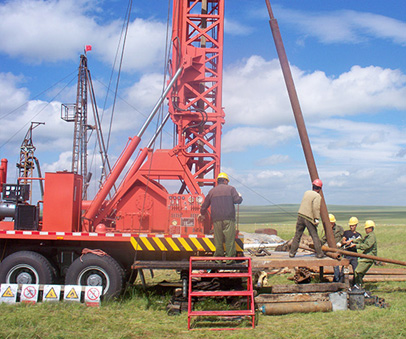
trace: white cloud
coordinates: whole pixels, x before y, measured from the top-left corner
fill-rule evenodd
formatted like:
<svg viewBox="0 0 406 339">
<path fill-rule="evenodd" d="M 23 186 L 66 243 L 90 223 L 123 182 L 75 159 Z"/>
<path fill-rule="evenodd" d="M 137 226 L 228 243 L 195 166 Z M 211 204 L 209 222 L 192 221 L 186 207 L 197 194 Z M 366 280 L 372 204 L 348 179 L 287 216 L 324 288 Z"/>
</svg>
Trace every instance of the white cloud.
<svg viewBox="0 0 406 339">
<path fill-rule="evenodd" d="M 283 86 L 283 77 L 277 60 L 273 60 L 268 62 L 259 56 L 253 56 L 238 64 L 225 69 L 224 74 L 223 100 L 226 114 L 226 121 L 228 124 L 265 125 L 274 125 L 293 122 L 293 116 L 290 112 L 290 106 L 286 90 Z"/>
<path fill-rule="evenodd" d="M 163 69 L 164 65 L 164 57 L 165 39 L 166 25 L 158 21 L 149 21 L 138 18 L 129 24 L 125 50 L 125 55 L 123 65 L 123 70 L 130 71 L 136 71 L 149 69 L 159 66 Z M 103 26 L 102 34 L 95 32 L 97 38 L 94 43 L 95 47 L 95 53 L 107 63 L 111 63 L 114 58 L 117 47 L 117 41 L 119 41 L 119 32 L 115 26 L 114 29 Z M 105 30 L 106 34 L 103 34 L 103 30 Z"/>
<path fill-rule="evenodd" d="M 58 160 L 55 161 L 51 163 L 44 163 L 43 168 L 44 172 L 53 172 L 66 170 L 69 171 L 71 170 L 72 162 L 72 152 L 68 151 L 67 152 L 63 152 L 59 154 Z"/>
<path fill-rule="evenodd" d="M 146 117 L 160 97 L 163 90 L 163 75 L 158 73 L 150 73 L 142 76 L 139 81 L 135 83 L 130 87 L 125 90 L 125 97 L 128 102 L 142 111 L 147 112 Z"/>
<path fill-rule="evenodd" d="M 23 108 L 18 111 L 14 112 L 3 119 L 0 128 L 0 141 L 2 145 L 8 143 L 12 144 L 16 151 L 18 146 L 22 141 L 29 128 L 32 121 L 39 122 L 45 122 L 45 124 L 36 128 L 32 138 L 35 140 L 35 145 L 38 149 L 51 151 L 68 149 L 72 147 L 73 125 L 65 122 L 60 118 L 61 110 L 61 102 L 53 102 L 49 103 L 39 100 L 28 101 Z"/>
<path fill-rule="evenodd" d="M 74 60 L 87 44 L 94 46 L 91 54 L 111 65 L 115 56 L 122 26 L 122 22 L 114 21 L 106 23 L 96 16 L 100 11 L 98 1 L 80 0 L 52 0 L 48 1 L 36 0 L 15 0 L 0 4 L 0 51 L 12 57 L 22 58 L 27 62 L 35 63 L 48 62 L 58 62 L 64 60 Z M 139 70 L 162 62 L 163 57 L 166 25 L 157 21 L 148 21 L 137 18 L 129 24 L 126 48 L 126 56 L 123 66 L 124 70 Z"/>
<path fill-rule="evenodd" d="M 16 110 L 28 100 L 29 93 L 26 88 L 18 88 L 18 86 L 24 78 L 21 76 L 16 76 L 11 73 L 0 73 L 0 117 L 3 118 L 7 115 L 12 113 L 10 111 Z"/>
<path fill-rule="evenodd" d="M 314 36 L 324 43 L 358 43 L 366 40 L 372 37 L 390 40 L 394 43 L 402 46 L 406 46 L 406 22 L 387 17 L 382 15 L 365 12 L 346 10 L 322 12 L 305 12 L 286 9 L 278 7 L 276 12 L 278 19 L 288 22 L 298 30 L 305 37 Z"/>
<path fill-rule="evenodd" d="M 272 148 L 279 144 L 287 141 L 298 134 L 295 128 L 291 126 L 279 126 L 271 129 L 251 127 L 240 127 L 232 129 L 225 134 L 222 139 L 222 150 L 224 153 L 231 152 L 240 152 L 252 147 L 260 146 Z"/>
<path fill-rule="evenodd" d="M 353 66 L 350 71 L 342 74 L 336 78 L 328 77 L 324 72 L 318 71 L 307 73 L 291 65 L 292 72 L 303 113 L 307 121 L 335 116 L 346 116 L 392 109 L 402 110 L 406 109 L 406 75 L 400 71 L 371 66 L 363 68 L 359 66 Z M 227 122 L 233 124 L 272 126 L 282 124 L 289 124 L 293 122 L 293 115 L 278 60 L 267 61 L 260 56 L 253 56 L 243 62 L 226 69 L 224 77 L 224 100 Z"/>
<path fill-rule="evenodd" d="M 224 28 L 226 34 L 234 35 L 239 36 L 244 36 L 249 35 L 253 32 L 252 28 L 246 25 L 245 25 L 239 21 L 235 21 L 231 19 L 225 18 Z"/>
<path fill-rule="evenodd" d="M 406 131 L 398 126 L 375 123 L 356 122 L 348 120 L 331 119 L 327 119 L 311 125 L 319 132 L 312 139 L 312 147 L 319 155 L 328 159 L 328 161 L 336 164 L 339 163 L 348 167 L 353 165 L 366 164 L 374 164 L 374 166 L 402 161 L 399 154 L 406 144 Z"/>
<path fill-rule="evenodd" d="M 287 155 L 278 154 L 274 154 L 270 156 L 263 159 L 259 159 L 257 162 L 257 165 L 260 166 L 272 166 L 288 162 L 289 160 L 289 156 Z"/>
</svg>

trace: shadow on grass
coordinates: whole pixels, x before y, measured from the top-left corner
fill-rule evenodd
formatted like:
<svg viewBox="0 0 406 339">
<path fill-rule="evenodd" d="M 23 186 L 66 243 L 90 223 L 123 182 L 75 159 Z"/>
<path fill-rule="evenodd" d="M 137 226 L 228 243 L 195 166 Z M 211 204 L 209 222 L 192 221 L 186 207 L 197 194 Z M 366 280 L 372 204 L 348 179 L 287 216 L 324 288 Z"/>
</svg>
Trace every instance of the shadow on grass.
<svg viewBox="0 0 406 339">
<path fill-rule="evenodd" d="M 134 303 L 142 307 L 147 310 L 151 309 L 154 310 L 165 310 L 166 306 L 173 295 L 175 290 L 178 287 L 164 285 L 164 282 L 154 285 L 150 285 L 144 286 L 137 284 L 131 285 L 127 285 L 119 301 L 125 303 Z"/>
</svg>

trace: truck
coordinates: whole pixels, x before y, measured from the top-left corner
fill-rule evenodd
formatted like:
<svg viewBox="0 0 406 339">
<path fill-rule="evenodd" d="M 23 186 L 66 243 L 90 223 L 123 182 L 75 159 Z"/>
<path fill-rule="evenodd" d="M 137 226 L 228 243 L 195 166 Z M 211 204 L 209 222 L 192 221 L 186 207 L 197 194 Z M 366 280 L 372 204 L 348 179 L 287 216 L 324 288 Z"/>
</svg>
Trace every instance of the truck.
<svg viewBox="0 0 406 339">
<path fill-rule="evenodd" d="M 137 275 L 133 265 L 135 261 L 170 263 L 185 262 L 191 256 L 211 256 L 215 250 L 210 229 L 210 218 L 203 221 L 198 218 L 204 198 L 204 188 L 212 188 L 220 171 L 221 151 L 221 134 L 225 116 L 222 105 L 223 45 L 224 27 L 224 0 L 173 0 L 171 55 L 169 66 L 169 79 L 165 90 L 137 135 L 130 138 L 122 153 L 104 180 L 93 200 L 87 200 L 83 193 L 86 179 L 77 170 L 48 172 L 44 176 L 32 177 L 20 176 L 15 183 L 7 183 L 7 160 L 2 158 L 0 168 L 0 188 L 2 195 L 0 206 L 0 283 L 35 284 L 54 284 L 102 286 L 105 298 L 118 297 L 127 281 L 132 282 Z M 167 113 L 146 147 L 138 149 L 142 136 L 165 99 L 168 103 Z M 166 122 L 171 120 L 174 125 L 174 147 L 167 149 L 154 149 L 154 142 Z M 34 203 L 30 201 L 30 187 L 36 180 L 43 185 L 43 194 Z M 243 252 L 243 239 L 238 236 L 236 242 L 238 252 Z M 130 159 L 136 154 L 135 161 Z"/>
</svg>

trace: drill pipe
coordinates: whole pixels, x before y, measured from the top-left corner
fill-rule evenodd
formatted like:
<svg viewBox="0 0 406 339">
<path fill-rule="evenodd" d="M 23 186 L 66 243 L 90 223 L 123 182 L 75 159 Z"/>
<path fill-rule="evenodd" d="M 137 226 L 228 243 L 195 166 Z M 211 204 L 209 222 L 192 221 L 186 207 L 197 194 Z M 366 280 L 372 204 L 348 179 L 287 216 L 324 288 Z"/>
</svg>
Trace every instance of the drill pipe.
<svg viewBox="0 0 406 339">
<path fill-rule="evenodd" d="M 300 313 L 321 312 L 325 312 L 332 311 L 332 305 L 331 301 L 322 301 L 318 302 L 290 302 L 276 303 L 266 304 L 262 306 L 262 310 L 263 314 L 268 315 L 279 315 L 293 313 Z"/>
<path fill-rule="evenodd" d="M 266 4 L 268 9 L 270 19 L 269 21 L 276 48 L 286 85 L 291 104 L 299 134 L 307 165 L 310 176 L 312 182 L 319 177 L 312 150 L 306 128 L 303 116 L 294 83 L 286 53 L 284 47 L 277 20 L 274 17 L 269 0 L 266 0 Z M 322 198 L 320 209 L 321 217 L 327 240 L 328 245 L 333 248 L 336 248 L 336 244 L 331 224 L 329 220 L 328 212 L 323 193 L 321 190 L 320 194 Z"/>
<path fill-rule="evenodd" d="M 325 252 L 325 255 L 333 259 L 340 260 L 341 260 L 341 255 L 339 253 L 333 252 Z M 310 251 L 314 253 L 316 253 L 317 252 L 313 249 L 309 247 L 302 245 L 298 247 L 304 250 Z"/>
<path fill-rule="evenodd" d="M 324 245 L 323 247 L 322 245 L 322 250 L 326 252 L 326 251 L 339 253 L 345 255 L 355 257 L 370 259 L 383 262 L 406 266 L 406 262 L 402 261 L 384 258 L 376 256 L 363 254 L 344 250 L 339 249 L 335 248 L 331 248 Z"/>
</svg>

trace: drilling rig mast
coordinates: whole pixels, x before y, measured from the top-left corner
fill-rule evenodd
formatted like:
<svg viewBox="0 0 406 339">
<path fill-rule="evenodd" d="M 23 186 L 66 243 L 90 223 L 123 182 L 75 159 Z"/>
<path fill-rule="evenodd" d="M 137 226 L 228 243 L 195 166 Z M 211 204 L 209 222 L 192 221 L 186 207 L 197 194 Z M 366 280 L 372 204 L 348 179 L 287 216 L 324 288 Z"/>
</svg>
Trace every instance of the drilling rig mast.
<svg viewBox="0 0 406 339">
<path fill-rule="evenodd" d="M 89 183 L 88 177 L 87 160 L 87 150 L 88 140 L 87 133 L 92 127 L 88 125 L 87 114 L 88 74 L 87 60 L 86 52 L 80 56 L 80 63 L 78 73 L 78 77 L 76 103 L 74 104 L 62 104 L 62 110 L 61 115 L 62 119 L 68 122 L 74 122 L 74 131 L 72 155 L 72 161 L 71 172 L 82 175 L 84 179 L 83 198 L 87 200 L 87 187 Z"/>
<path fill-rule="evenodd" d="M 33 143 L 32 137 L 32 133 L 34 129 L 40 125 L 46 124 L 42 122 L 31 122 L 31 125 L 25 136 L 23 141 L 20 147 L 20 156 L 19 163 L 16 165 L 18 169 L 19 175 L 18 173 L 19 178 L 23 178 L 20 180 L 20 184 L 25 185 L 29 183 L 32 180 L 34 168 L 37 167 L 38 175 L 41 178 L 41 174 L 38 159 L 33 155 L 36 149 Z M 41 180 L 40 182 L 41 196 L 43 196 L 43 188 Z M 30 196 L 31 198 L 31 191 Z"/>
</svg>

